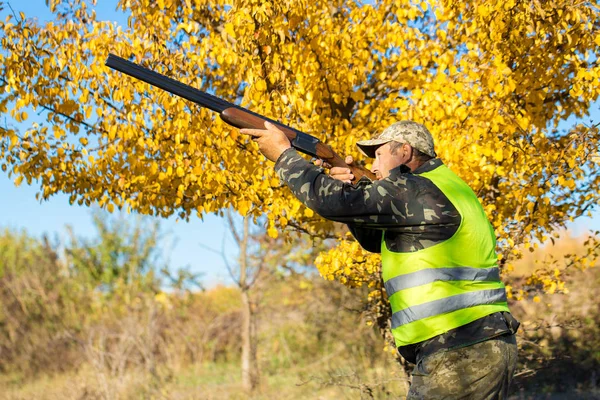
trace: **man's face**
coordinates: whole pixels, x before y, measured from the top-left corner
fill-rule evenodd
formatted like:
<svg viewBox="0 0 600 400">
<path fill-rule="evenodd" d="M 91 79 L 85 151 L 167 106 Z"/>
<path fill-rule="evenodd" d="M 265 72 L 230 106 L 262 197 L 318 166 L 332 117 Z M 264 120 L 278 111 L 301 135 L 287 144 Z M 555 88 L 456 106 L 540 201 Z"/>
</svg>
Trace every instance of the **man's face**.
<svg viewBox="0 0 600 400">
<path fill-rule="evenodd" d="M 375 153 L 375 160 L 371 168 L 372 172 L 376 174 L 377 179 L 383 179 L 389 176 L 390 170 L 403 164 L 409 159 L 407 149 L 408 145 L 404 144 L 396 148 L 392 153 L 391 148 L 391 141 L 378 147 Z"/>
</svg>

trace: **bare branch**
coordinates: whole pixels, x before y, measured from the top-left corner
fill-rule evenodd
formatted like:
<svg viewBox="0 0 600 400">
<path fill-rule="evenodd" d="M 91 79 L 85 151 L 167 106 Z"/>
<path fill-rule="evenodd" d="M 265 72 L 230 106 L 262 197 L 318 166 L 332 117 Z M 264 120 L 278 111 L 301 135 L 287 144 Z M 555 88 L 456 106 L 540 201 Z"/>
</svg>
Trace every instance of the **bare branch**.
<svg viewBox="0 0 600 400">
<path fill-rule="evenodd" d="M 235 277 L 232 266 L 230 265 L 228 260 L 226 257 L 225 246 L 226 236 L 224 235 L 223 237 L 221 249 L 221 255 L 224 262 L 226 266 L 226 268 L 231 278 L 236 284 L 239 288 L 241 285 L 239 279 Z"/>
<path fill-rule="evenodd" d="M 231 210 L 228 209 L 226 215 L 230 230 L 238 246 L 241 246 L 242 238 L 241 240 L 240 236 L 237 231 L 231 214 Z"/>
</svg>

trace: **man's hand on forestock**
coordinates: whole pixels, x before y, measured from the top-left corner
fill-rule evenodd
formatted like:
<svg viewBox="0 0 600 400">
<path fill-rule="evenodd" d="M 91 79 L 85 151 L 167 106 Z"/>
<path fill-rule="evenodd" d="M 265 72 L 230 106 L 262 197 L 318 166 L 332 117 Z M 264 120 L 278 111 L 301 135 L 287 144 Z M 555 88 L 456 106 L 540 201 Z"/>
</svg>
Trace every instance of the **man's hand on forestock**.
<svg viewBox="0 0 600 400">
<path fill-rule="evenodd" d="M 315 165 L 322 166 L 326 168 L 330 168 L 329 175 L 333 178 L 350 184 L 353 178 L 354 180 L 354 176 L 349 168 L 341 167 L 331 167 L 328 163 L 322 162 L 324 161 L 319 159 L 315 161 Z M 351 166 L 354 160 L 352 156 L 347 156 L 345 159 L 345 163 Z"/>
<path fill-rule="evenodd" d="M 239 132 L 252 136 L 254 141 L 256 141 L 262 154 L 268 159 L 275 162 L 285 150 L 291 147 L 291 143 L 283 132 L 275 125 L 265 120 L 265 129 L 241 129 Z"/>
</svg>

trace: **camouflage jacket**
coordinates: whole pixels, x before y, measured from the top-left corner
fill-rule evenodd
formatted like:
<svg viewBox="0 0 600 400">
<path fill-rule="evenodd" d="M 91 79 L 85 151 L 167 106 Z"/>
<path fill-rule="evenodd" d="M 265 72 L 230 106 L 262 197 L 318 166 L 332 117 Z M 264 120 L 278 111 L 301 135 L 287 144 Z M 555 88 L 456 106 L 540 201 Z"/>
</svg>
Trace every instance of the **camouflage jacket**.
<svg viewBox="0 0 600 400">
<path fill-rule="evenodd" d="M 288 149 L 280 156 L 275 165 L 275 169 L 280 178 L 300 201 L 323 217 L 331 220 L 348 224 L 351 231 L 362 247 L 371 252 L 381 252 L 382 232 L 386 229 L 385 242 L 388 249 L 397 252 L 410 252 L 429 247 L 450 238 L 460 226 L 461 216 L 446 196 L 429 180 L 419 175 L 443 165 L 440 159 L 432 159 L 413 171 L 404 166 L 393 169 L 387 178 L 375 181 L 363 178 L 355 185 L 344 183 L 325 174 L 323 170 L 304 159 L 293 149 Z M 501 335 L 515 332 L 519 324 L 509 313 L 496 313 L 423 342 L 399 349 L 403 356 L 414 364 L 416 355 L 424 355 L 442 349 L 449 349 L 466 346 Z"/>
<path fill-rule="evenodd" d="M 456 232 L 461 222 L 460 214 L 443 193 L 429 180 L 418 175 L 430 171 L 442 165 L 441 159 L 433 159 L 412 172 L 403 165 L 392 170 L 387 178 L 375 181 L 364 178 L 355 185 L 344 183 L 325 174 L 322 169 L 305 160 L 295 150 L 291 149 L 284 152 L 276 163 L 275 168 L 281 180 L 287 184 L 295 196 L 303 203 L 323 217 L 334 221 L 346 223 L 359 243 L 368 251 L 379 253 L 382 239 L 382 228 L 386 230 L 385 241 L 389 250 L 397 252 L 409 252 L 426 248 L 448 239 Z"/>
</svg>

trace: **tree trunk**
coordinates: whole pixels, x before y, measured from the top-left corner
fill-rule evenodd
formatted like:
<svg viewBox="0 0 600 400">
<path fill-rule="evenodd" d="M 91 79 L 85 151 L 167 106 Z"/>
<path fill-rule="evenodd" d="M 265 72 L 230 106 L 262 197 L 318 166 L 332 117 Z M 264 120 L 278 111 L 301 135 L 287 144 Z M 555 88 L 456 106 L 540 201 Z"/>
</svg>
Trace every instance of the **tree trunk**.
<svg viewBox="0 0 600 400">
<path fill-rule="evenodd" d="M 258 374 L 256 332 L 256 323 L 253 304 L 250 297 L 248 279 L 247 247 L 249 239 L 249 218 L 244 217 L 244 226 L 243 237 L 240 244 L 240 276 L 239 285 L 242 292 L 242 375 L 242 383 L 244 390 L 250 392 L 256 389 L 259 379 Z"/>
<path fill-rule="evenodd" d="M 248 291 L 242 291 L 243 312 L 242 331 L 242 382 L 243 386 L 246 391 L 253 391 L 258 385 L 259 378 L 258 373 L 257 357 L 256 330 L 255 316 L 252 303 Z"/>
</svg>

